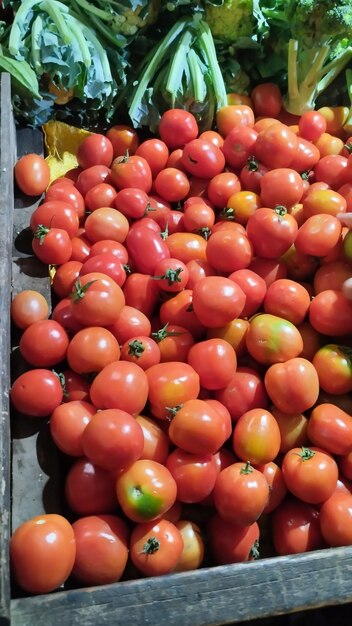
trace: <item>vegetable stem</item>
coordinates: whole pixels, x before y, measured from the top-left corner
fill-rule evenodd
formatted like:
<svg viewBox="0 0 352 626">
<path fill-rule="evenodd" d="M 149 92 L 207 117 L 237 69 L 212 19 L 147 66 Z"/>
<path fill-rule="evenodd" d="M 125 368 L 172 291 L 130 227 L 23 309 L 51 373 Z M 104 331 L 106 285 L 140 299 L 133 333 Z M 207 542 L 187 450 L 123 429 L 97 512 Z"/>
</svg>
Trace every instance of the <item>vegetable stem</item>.
<svg viewBox="0 0 352 626">
<path fill-rule="evenodd" d="M 72 42 L 72 35 L 70 30 L 64 18 L 60 8 L 55 0 L 45 0 L 40 4 L 40 8 L 48 14 L 51 18 L 55 24 L 62 39 L 63 39 L 64 43 L 68 44 Z"/>
</svg>

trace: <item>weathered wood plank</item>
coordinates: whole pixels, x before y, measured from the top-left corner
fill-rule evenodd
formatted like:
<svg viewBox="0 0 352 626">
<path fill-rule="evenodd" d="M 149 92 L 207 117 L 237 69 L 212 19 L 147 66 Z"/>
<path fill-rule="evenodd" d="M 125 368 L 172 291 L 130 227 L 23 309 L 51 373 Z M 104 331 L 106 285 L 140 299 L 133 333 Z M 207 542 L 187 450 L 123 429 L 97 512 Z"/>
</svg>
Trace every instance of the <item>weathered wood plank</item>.
<svg viewBox="0 0 352 626">
<path fill-rule="evenodd" d="M 352 599 L 351 583 L 352 577 L 352 548 L 340 549 L 328 549 L 308 554 L 259 560 L 251 563 L 220 567 L 150 579 L 130 581 L 102 587 L 68 591 L 44 596 L 13 600 L 11 613 L 13 626 L 47 626 L 50 615 L 50 626 L 73 626 L 83 624 L 87 626 L 121 626 L 131 622 L 136 626 L 142 625 L 175 626 L 210 626 L 235 623 L 247 620 L 285 614 L 300 610 L 346 603 Z"/>
<path fill-rule="evenodd" d="M 7 624 L 9 619 L 10 601 L 10 592 L 8 550 L 8 546 L 10 523 L 10 438 L 9 411 L 10 359 L 10 303 L 12 230 L 13 210 L 13 167 L 15 160 L 15 132 L 12 113 L 10 90 L 10 75 L 1 73 L 0 86 L 0 117 L 1 121 L 0 138 L 0 414 L 1 418 L 0 427 L 0 579 L 0 624 Z"/>
</svg>

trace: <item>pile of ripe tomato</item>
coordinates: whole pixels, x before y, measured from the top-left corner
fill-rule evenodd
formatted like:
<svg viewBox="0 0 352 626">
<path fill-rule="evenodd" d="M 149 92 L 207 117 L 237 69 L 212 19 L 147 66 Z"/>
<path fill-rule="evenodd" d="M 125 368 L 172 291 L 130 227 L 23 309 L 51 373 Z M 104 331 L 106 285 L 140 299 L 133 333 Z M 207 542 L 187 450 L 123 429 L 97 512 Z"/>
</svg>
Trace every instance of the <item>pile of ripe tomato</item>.
<svg viewBox="0 0 352 626">
<path fill-rule="evenodd" d="M 60 587 L 68 578 L 83 586 L 111 583 L 130 576 L 153 576 L 215 564 L 233 563 L 256 558 L 261 533 L 270 537 L 274 554 L 285 555 L 352 543 L 352 371 L 351 358 L 352 304 L 342 286 L 352 273 L 350 236 L 337 215 L 352 211 L 352 165 L 347 138 L 336 126 L 337 110 L 309 112 L 294 120 L 282 114 L 280 93 L 274 86 L 259 86 L 250 99 L 218 110 L 215 131 L 199 132 L 195 117 L 184 110 L 170 109 L 161 118 L 158 135 L 140 142 L 136 130 L 120 125 L 86 137 L 78 147 L 78 167 L 52 183 L 32 215 L 33 251 L 42 262 L 55 267 L 52 312 L 39 292 L 23 291 L 12 299 L 12 320 L 22 332 L 18 347 L 28 369 L 12 382 L 11 401 L 15 412 L 50 421 L 50 433 L 59 450 L 71 459 L 64 486 L 69 517 L 49 513 L 27 521 L 14 531 L 10 545 L 13 579 L 28 593 L 44 593 Z M 44 159 L 29 154 L 16 163 L 15 174 L 20 189 L 34 196 L 47 188 L 49 173 Z"/>
</svg>

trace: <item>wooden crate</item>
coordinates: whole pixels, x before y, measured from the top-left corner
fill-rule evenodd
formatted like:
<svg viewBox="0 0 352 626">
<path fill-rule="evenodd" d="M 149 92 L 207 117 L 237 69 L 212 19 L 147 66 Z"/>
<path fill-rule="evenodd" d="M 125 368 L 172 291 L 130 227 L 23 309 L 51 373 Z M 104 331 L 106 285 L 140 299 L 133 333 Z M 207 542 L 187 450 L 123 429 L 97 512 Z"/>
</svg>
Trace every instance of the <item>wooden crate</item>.
<svg viewBox="0 0 352 626">
<path fill-rule="evenodd" d="M 19 196 L 13 196 L 12 169 L 15 158 L 15 137 L 10 102 L 10 84 L 8 75 L 1 75 L 1 168 L 0 209 L 0 308 L 1 408 L 2 414 L 0 434 L 1 459 L 0 522 L 0 625 L 10 623 L 16 626 L 121 626 L 130 622 L 135 626 L 147 624 L 162 626 L 204 626 L 239 623 L 266 617 L 285 616 L 279 624 L 306 624 L 293 616 L 296 612 L 321 607 L 335 606 L 340 624 L 348 624 L 352 611 L 348 605 L 344 611 L 342 605 L 352 601 L 352 547 L 323 550 L 296 556 L 268 558 L 245 564 L 206 568 L 197 571 L 153 578 L 133 580 L 100 587 L 67 590 L 40 596 L 10 598 L 8 543 L 10 528 L 15 529 L 24 519 L 45 511 L 62 511 L 56 478 L 60 473 L 59 460 L 48 433 L 48 425 L 41 420 L 30 420 L 14 414 L 11 423 L 12 453 L 10 457 L 10 426 L 8 400 L 10 365 L 10 325 L 9 314 L 11 285 L 10 276 L 12 271 L 12 289 L 14 293 L 26 288 L 35 288 L 50 298 L 50 288 L 46 269 L 31 256 L 26 229 L 33 206 Z M 42 137 L 39 130 L 23 129 L 17 132 L 17 151 L 19 155 L 29 151 L 42 152 Z M 307 619 L 312 624 L 330 624 L 332 619 L 315 621 L 313 616 L 322 613 L 312 612 Z M 274 619 L 260 623 L 273 625 L 279 623 Z M 12 505 L 10 517 L 10 483 L 12 498 Z M 16 363 L 16 348 L 11 356 Z"/>
</svg>

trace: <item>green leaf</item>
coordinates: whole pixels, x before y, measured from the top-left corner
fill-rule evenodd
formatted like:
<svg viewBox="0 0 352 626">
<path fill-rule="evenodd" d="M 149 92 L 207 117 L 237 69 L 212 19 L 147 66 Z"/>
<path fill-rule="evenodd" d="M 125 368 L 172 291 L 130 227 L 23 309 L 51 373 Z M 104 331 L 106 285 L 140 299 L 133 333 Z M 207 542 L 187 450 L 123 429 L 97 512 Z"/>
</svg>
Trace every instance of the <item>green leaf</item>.
<svg viewBox="0 0 352 626">
<path fill-rule="evenodd" d="M 0 50 L 0 69 L 10 74 L 14 83 L 15 88 L 22 88 L 33 96 L 39 99 L 41 98 L 39 91 L 39 87 L 36 74 L 27 62 L 14 59 L 4 55 Z"/>
</svg>

